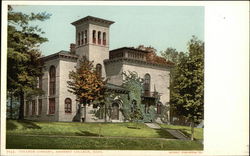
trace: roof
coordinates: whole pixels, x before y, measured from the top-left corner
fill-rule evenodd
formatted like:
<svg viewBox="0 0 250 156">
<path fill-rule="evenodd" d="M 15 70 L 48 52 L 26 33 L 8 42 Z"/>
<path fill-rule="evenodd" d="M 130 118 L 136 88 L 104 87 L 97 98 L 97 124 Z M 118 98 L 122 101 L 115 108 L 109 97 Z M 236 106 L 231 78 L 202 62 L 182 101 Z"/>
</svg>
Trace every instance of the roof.
<svg viewBox="0 0 250 156">
<path fill-rule="evenodd" d="M 129 91 L 126 89 L 124 87 L 109 83 L 108 83 L 103 87 L 106 89 L 118 92 L 124 93 L 128 93 Z"/>
<path fill-rule="evenodd" d="M 41 58 L 44 62 L 45 61 L 61 57 L 66 58 L 70 58 L 76 60 L 78 59 L 78 55 L 73 54 L 68 51 L 67 51 L 62 50 L 58 52 L 47 56 L 45 56 Z"/>
<path fill-rule="evenodd" d="M 95 17 L 91 16 L 87 16 L 85 17 L 80 19 L 71 23 L 71 24 L 75 26 L 82 23 L 83 22 L 92 21 L 101 23 L 110 25 L 116 22 L 112 21 L 111 21 Z"/>
<path fill-rule="evenodd" d="M 134 51 L 138 52 L 149 53 L 149 51 L 143 50 L 138 49 L 130 47 L 122 47 L 120 48 L 114 49 L 109 52 L 111 52 L 123 50 L 127 50 Z"/>
</svg>

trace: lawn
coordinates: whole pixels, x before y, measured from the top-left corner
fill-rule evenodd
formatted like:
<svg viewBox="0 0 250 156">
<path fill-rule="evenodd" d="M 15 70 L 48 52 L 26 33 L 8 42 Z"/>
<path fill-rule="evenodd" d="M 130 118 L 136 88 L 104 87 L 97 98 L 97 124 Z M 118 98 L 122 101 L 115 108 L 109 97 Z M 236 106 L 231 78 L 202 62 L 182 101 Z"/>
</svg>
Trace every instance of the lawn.
<svg viewBox="0 0 250 156">
<path fill-rule="evenodd" d="M 203 150 L 203 145 L 196 141 L 190 141 L 178 140 L 166 131 L 162 129 L 158 130 L 149 128 L 144 124 L 140 122 L 137 126 L 135 123 L 77 123 L 55 122 L 39 122 L 25 121 L 7 120 L 7 127 L 6 148 L 9 149 L 102 149 L 125 150 Z M 165 128 L 170 128 L 165 125 L 160 125 Z M 176 126 L 171 128 L 178 128 Z M 139 130 L 135 127 L 141 128 Z"/>
<path fill-rule="evenodd" d="M 72 138 L 64 137 L 45 137 L 17 136 L 7 136 L 7 141 L 6 145 L 7 149 L 95 149 L 118 150 L 202 150 L 203 148 L 201 144 L 197 142 L 193 141 L 172 140 L 150 139 L 149 138 L 145 139 L 140 139 L 118 138 L 90 138 L 70 137 Z"/>
<path fill-rule="evenodd" d="M 115 136 L 132 137 L 155 138 L 160 138 L 175 139 L 172 135 L 162 129 L 157 130 L 149 128 L 144 124 L 140 122 L 137 126 L 135 123 L 99 123 L 101 124 L 93 123 L 77 123 L 55 122 L 37 122 L 25 121 L 7 120 L 7 134 L 18 135 L 28 134 L 31 135 L 53 135 L 76 136 L 99 136 L 99 134 L 102 136 Z M 139 129 L 136 129 L 136 125 Z"/>
<path fill-rule="evenodd" d="M 173 129 L 177 129 L 184 133 L 185 135 L 190 136 L 191 134 L 191 128 L 187 126 L 181 126 L 173 125 L 161 124 L 159 125 L 163 128 Z M 203 140 L 203 128 L 194 128 L 194 138 L 198 140 Z"/>
</svg>

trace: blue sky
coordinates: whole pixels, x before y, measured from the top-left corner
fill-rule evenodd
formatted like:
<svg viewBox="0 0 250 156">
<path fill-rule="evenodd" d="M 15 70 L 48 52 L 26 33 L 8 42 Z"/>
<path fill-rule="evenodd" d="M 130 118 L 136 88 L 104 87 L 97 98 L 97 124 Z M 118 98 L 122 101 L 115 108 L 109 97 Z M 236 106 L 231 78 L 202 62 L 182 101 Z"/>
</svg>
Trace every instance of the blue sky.
<svg viewBox="0 0 250 156">
<path fill-rule="evenodd" d="M 44 36 L 48 38 L 49 41 L 45 43 L 41 46 L 42 55 L 47 55 L 55 53 L 61 50 L 69 50 L 69 44 L 75 42 L 75 27 L 69 23 L 89 15 L 114 21 L 116 22 L 110 27 L 110 50 L 121 47 L 128 46 L 128 47 L 133 46 L 135 47 L 142 44 L 146 46 L 152 46 L 157 49 L 158 52 L 163 51 L 169 47 L 175 48 L 179 51 L 187 51 L 187 43 L 193 35 L 197 36 L 199 39 L 204 40 L 204 7 L 197 6 L 193 7 L 189 6 L 125 6 L 73 6 L 38 5 L 36 6 L 23 5 L 13 6 L 14 11 L 20 11 L 28 14 L 32 12 L 36 13 L 41 12 L 46 12 L 52 14 L 51 18 L 43 22 L 37 22 L 31 23 L 38 25 L 45 32 Z"/>
</svg>

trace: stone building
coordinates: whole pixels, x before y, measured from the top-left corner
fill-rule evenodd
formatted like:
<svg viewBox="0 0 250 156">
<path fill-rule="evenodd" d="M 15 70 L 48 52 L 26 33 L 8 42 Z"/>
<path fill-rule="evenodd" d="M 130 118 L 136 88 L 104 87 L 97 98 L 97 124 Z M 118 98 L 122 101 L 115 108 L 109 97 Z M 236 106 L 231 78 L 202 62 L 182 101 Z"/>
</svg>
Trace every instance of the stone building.
<svg viewBox="0 0 250 156">
<path fill-rule="evenodd" d="M 123 122 L 124 118 L 120 109 L 122 106 L 122 102 L 117 97 L 112 105 L 111 111 L 112 113 L 110 117 L 97 118 L 92 112 L 97 109 L 92 105 L 86 107 L 86 110 L 82 111 L 84 108 L 76 102 L 76 96 L 68 91 L 67 84 L 69 72 L 76 69 L 78 59 L 84 56 L 89 60 L 93 60 L 97 71 L 104 77 L 108 79 L 108 83 L 105 87 L 118 93 L 122 94 L 126 94 L 130 91 L 124 89 L 122 85 L 124 77 L 123 77 L 122 72 L 131 71 L 137 72 L 140 77 L 145 79 L 142 99 L 147 102 L 154 98 L 153 92 L 156 91 L 161 95 L 160 99 L 160 103 L 157 104 L 157 113 L 161 113 L 161 106 L 168 105 L 170 92 L 169 93 L 170 69 L 170 65 L 166 63 L 163 63 L 148 61 L 149 51 L 126 47 L 116 49 L 109 51 L 109 34 L 110 26 L 115 22 L 90 16 L 85 17 L 70 24 L 76 27 L 75 36 L 75 44 L 71 44 L 70 51 L 63 51 L 41 58 L 45 62 L 44 75 L 39 78 L 39 87 L 44 90 L 45 94 L 35 98 L 31 101 L 26 101 L 24 114 L 25 119 L 47 121 L 72 121 L 76 118 L 82 119 L 86 122 Z M 145 112 L 150 104 L 145 102 Z"/>
</svg>

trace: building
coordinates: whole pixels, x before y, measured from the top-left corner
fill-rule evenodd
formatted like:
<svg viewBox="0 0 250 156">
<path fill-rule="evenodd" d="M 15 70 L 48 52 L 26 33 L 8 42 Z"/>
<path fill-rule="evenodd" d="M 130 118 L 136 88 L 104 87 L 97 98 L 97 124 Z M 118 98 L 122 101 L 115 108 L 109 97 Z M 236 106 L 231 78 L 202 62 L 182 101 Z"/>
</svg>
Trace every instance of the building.
<svg viewBox="0 0 250 156">
<path fill-rule="evenodd" d="M 122 102 L 115 98 L 112 107 L 112 113 L 110 117 L 96 118 L 92 112 L 98 108 L 93 108 L 93 105 L 87 106 L 85 111 L 86 113 L 83 112 L 83 107 L 76 102 L 76 97 L 72 93 L 68 92 L 67 84 L 69 72 L 73 70 L 77 67 L 77 60 L 83 56 L 90 60 L 93 60 L 97 71 L 104 77 L 109 79 L 108 83 L 106 87 L 121 94 L 126 94 L 130 91 L 126 90 L 121 86 L 124 78 L 121 72 L 129 71 L 133 71 L 137 72 L 139 76 L 145 79 L 144 85 L 143 98 L 146 110 L 150 104 L 148 101 L 154 97 L 154 90 L 161 94 L 159 106 L 157 108 L 157 112 L 161 114 L 160 109 L 161 105 L 168 106 L 170 92 L 169 91 L 170 71 L 171 65 L 167 63 L 161 63 L 152 61 L 148 61 L 149 51 L 126 47 L 118 48 L 120 49 L 109 50 L 109 36 L 110 26 L 115 22 L 90 16 L 85 17 L 70 24 L 76 27 L 75 36 L 75 44 L 71 44 L 70 51 L 62 51 L 42 58 L 45 64 L 44 75 L 39 78 L 39 87 L 45 91 L 45 95 L 37 97 L 31 101 L 26 101 L 24 114 L 25 119 L 47 121 L 74 121 L 77 117 L 79 122 L 83 118 L 84 113 L 84 122 L 102 122 L 106 121 L 111 122 L 123 122 L 124 118 L 119 108 L 122 107 Z M 159 56 L 158 59 L 162 59 Z"/>
</svg>

